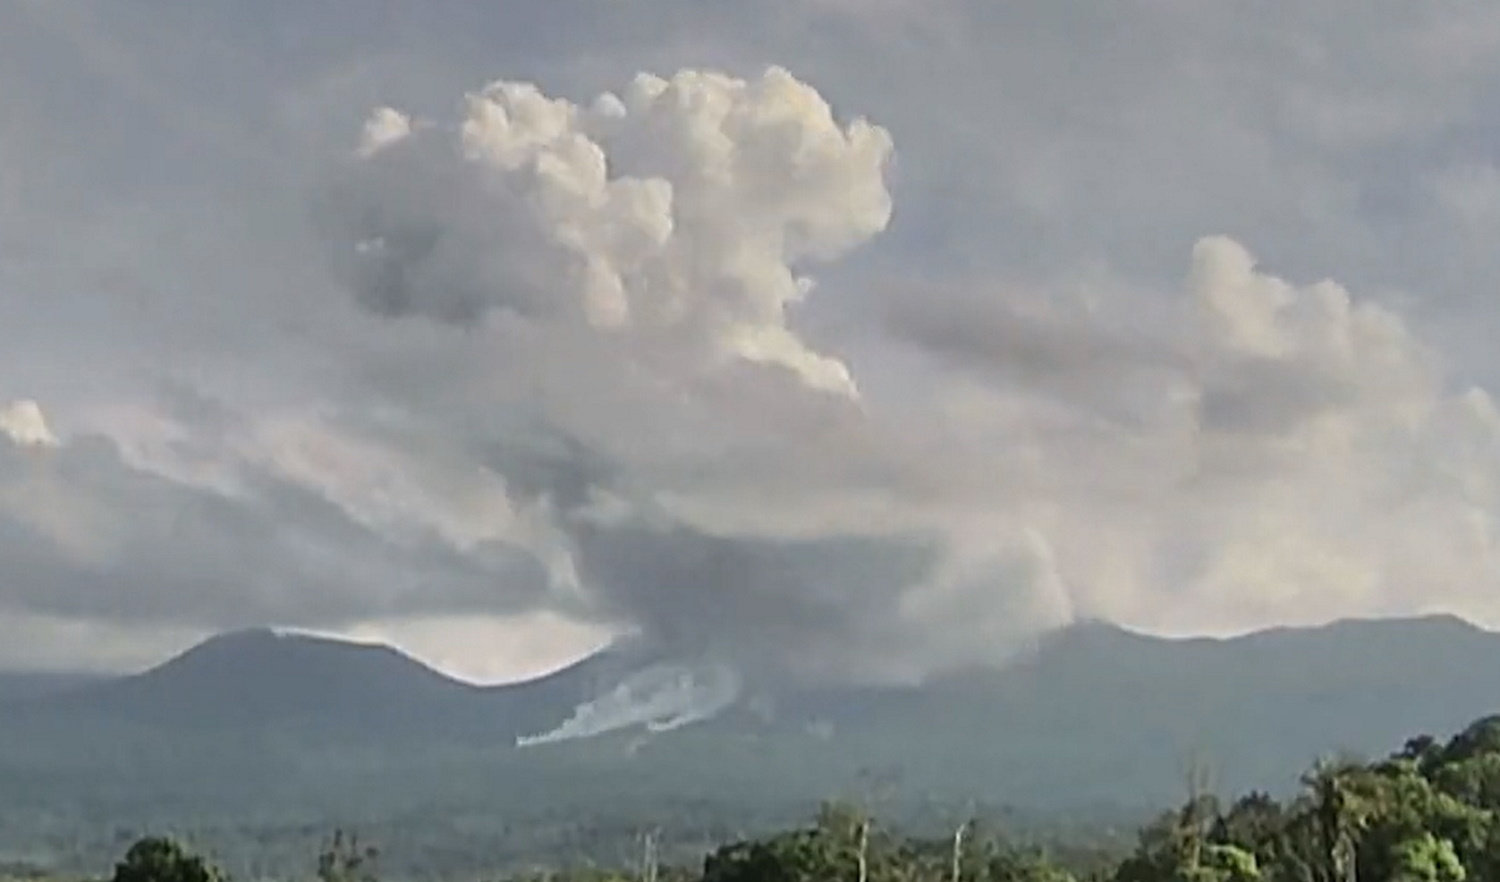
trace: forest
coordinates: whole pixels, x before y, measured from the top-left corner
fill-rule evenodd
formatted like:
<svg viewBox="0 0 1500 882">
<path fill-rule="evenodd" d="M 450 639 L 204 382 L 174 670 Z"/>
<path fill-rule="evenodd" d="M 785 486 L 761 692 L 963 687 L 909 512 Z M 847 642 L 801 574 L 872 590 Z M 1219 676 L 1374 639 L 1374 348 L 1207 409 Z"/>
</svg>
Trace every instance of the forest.
<svg viewBox="0 0 1500 882">
<path fill-rule="evenodd" d="M 1030 842 L 979 818 L 963 821 L 942 835 L 915 834 L 883 825 L 857 803 L 829 802 L 803 827 L 717 844 L 696 861 L 662 859 L 657 830 L 640 835 L 638 859 L 614 868 L 586 862 L 493 876 L 511 882 L 1461 882 L 1500 879 L 1500 715 L 1479 720 L 1448 740 L 1419 735 L 1385 758 L 1367 761 L 1346 757 L 1319 761 L 1302 776 L 1300 791 L 1284 800 L 1259 791 L 1221 800 L 1197 771 L 1187 776 L 1183 803 L 1142 828 L 1131 847 L 1115 848 L 1084 838 L 1071 842 Z M 132 843 L 112 871 L 93 878 L 113 882 L 226 882 L 229 877 L 211 859 L 167 835 L 146 835 Z M 339 831 L 325 840 L 318 854 L 309 858 L 306 877 L 321 882 L 381 882 L 384 856 L 379 847 Z M 9 879 L 48 880 L 42 869 L 10 867 Z"/>
</svg>

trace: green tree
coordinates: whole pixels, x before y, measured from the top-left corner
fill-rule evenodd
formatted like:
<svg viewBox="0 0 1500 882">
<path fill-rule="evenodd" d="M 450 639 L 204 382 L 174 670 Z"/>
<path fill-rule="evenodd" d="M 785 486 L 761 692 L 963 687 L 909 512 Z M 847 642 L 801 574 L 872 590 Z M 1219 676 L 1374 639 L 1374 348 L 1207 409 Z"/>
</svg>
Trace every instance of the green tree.
<svg viewBox="0 0 1500 882">
<path fill-rule="evenodd" d="M 1467 871 L 1455 851 L 1451 842 L 1436 837 L 1430 833 L 1424 833 L 1403 841 L 1395 850 L 1392 882 L 1464 882 L 1468 878 Z"/>
<path fill-rule="evenodd" d="M 1211 844 L 1204 847 L 1199 865 L 1188 870 L 1183 876 L 1183 882 L 1261 882 L 1262 876 L 1256 857 L 1252 852 L 1234 845 Z"/>
<path fill-rule="evenodd" d="M 1462 762 L 1482 756 L 1500 754 L 1500 714 L 1483 718 L 1471 724 L 1452 739 L 1443 749 L 1441 755 L 1441 763 L 1446 764 Z"/>
<path fill-rule="evenodd" d="M 190 853 L 174 840 L 162 837 L 149 837 L 138 840 L 130 847 L 122 860 L 116 864 L 112 882 L 224 882 L 227 876 L 200 856 Z"/>
<path fill-rule="evenodd" d="M 1217 818 L 1210 831 L 1209 838 L 1213 843 L 1235 846 L 1257 857 L 1258 861 L 1267 862 L 1287 848 L 1287 815 L 1281 804 L 1264 792 L 1257 791 L 1240 798 L 1232 804 L 1228 812 Z"/>
<path fill-rule="evenodd" d="M 830 882 L 852 878 L 846 865 L 840 866 L 828 845 L 827 838 L 817 830 L 804 830 L 779 835 L 768 839 L 744 841 L 724 846 L 705 858 L 703 882 Z"/>
<path fill-rule="evenodd" d="M 1361 764 L 1349 759 L 1335 761 L 1320 761 L 1302 779 L 1307 792 L 1304 804 L 1310 819 L 1316 853 L 1309 862 L 1315 870 L 1317 882 L 1352 882 L 1356 877 L 1362 834 L 1375 807 L 1357 787 L 1365 770 Z"/>
<path fill-rule="evenodd" d="M 371 846 L 362 846 L 357 836 L 352 834 L 346 836 L 342 830 L 336 830 L 319 854 L 316 873 L 320 882 L 376 882 L 375 862 L 379 855 L 378 849 Z"/>
<path fill-rule="evenodd" d="M 984 876 L 984 882 L 1073 882 L 1074 876 L 1053 864 L 1042 854 L 1035 852 L 1006 849 L 995 855 L 991 860 Z"/>
</svg>

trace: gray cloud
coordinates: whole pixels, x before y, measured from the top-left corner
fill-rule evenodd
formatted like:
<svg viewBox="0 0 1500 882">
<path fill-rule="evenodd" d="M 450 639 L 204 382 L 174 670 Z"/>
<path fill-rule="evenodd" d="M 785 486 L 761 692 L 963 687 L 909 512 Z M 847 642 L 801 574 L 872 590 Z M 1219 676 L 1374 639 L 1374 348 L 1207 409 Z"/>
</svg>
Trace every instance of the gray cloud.
<svg viewBox="0 0 1500 882">
<path fill-rule="evenodd" d="M 1203 388 L 1199 412 L 1204 430 L 1232 434 L 1286 434 L 1297 428 L 1304 420 L 1355 404 L 1359 389 L 1347 378 L 1311 372 L 1302 367 L 1271 359 L 1248 358 L 1227 364 L 1219 377 L 1209 377 Z"/>
<path fill-rule="evenodd" d="M 1338 614 L 1445 607 L 1493 619 L 1496 429 L 1490 288 L 1497 280 L 1492 112 L 1500 101 L 1500 14 L 1486 7 L 1317 0 L 1290 10 L 1250 4 L 784 0 L 741 3 L 390 4 L 377 15 L 332 5 L 197 3 L 191 16 L 153 3 L 55 1 L 0 8 L 0 401 L 34 397 L 61 444 L 45 456 L 5 449 L 0 531 L 9 547 L 0 611 L 73 643 L 179 640 L 183 629 L 265 620 L 399 631 L 402 622 L 540 609 L 841 671 L 877 654 L 908 673 L 1004 655 L 994 631 L 1023 633 L 1083 611 L 1165 629 L 1235 628 Z M 723 70 L 752 81 L 774 63 L 810 86 L 799 109 L 837 125 L 781 123 L 732 133 L 745 148 L 717 187 L 683 112 L 622 132 L 590 108 L 591 97 L 644 71 Z M 491 137 L 464 144 L 462 95 L 500 77 L 576 104 L 571 127 L 605 152 L 602 184 L 575 142 L 526 147 L 530 171 L 494 162 L 519 130 L 478 115 Z M 381 106 L 400 109 L 415 133 L 360 161 L 360 126 Z M 891 135 L 893 161 L 872 141 L 847 136 L 861 113 Z M 525 116 L 537 96 L 487 96 L 480 104 Z M 87 518 L 39 522 L 37 499 L 87 512 Z M 649 178 L 670 182 L 672 201 L 653 203 Z"/>
<path fill-rule="evenodd" d="M 213 630 L 276 622 L 334 628 L 377 617 L 425 613 L 492 612 L 533 607 L 545 591 L 546 575 L 527 551 L 492 543 L 461 552 L 435 535 L 378 533 L 308 485 L 253 467 L 236 468 L 231 487 L 212 487 L 163 476 L 126 461 L 109 438 L 82 435 L 56 444 L 0 443 L 0 540 L 7 572 L 0 604 L 13 613 Z"/>
<path fill-rule="evenodd" d="M 575 527 L 582 575 L 621 620 L 635 624 L 647 639 L 683 657 L 716 656 L 754 673 L 869 677 L 910 676 L 924 672 L 908 659 L 893 658 L 893 671 L 872 666 L 879 648 L 888 639 L 910 643 L 900 611 L 902 596 L 931 575 L 941 552 L 931 542 L 855 536 L 796 541 L 713 535 L 678 525 L 625 524 L 605 528 Z"/>
</svg>

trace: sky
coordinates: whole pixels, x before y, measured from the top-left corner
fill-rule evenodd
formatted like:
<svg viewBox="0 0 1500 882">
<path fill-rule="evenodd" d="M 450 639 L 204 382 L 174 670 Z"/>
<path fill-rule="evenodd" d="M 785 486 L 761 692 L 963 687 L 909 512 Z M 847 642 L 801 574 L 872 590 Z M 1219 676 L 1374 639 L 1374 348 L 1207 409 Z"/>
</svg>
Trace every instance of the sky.
<svg viewBox="0 0 1500 882">
<path fill-rule="evenodd" d="M 1500 8 L 1490 3 L 994 0 L 381 0 L 10 0 L 0 18 L 0 668 L 136 670 L 220 630 L 266 625 L 390 641 L 455 675 L 488 683 L 551 668 L 625 633 L 737 677 L 902 681 L 1004 661 L 1038 633 L 1089 617 L 1165 634 L 1219 634 L 1350 617 L 1450 612 L 1500 627 L 1500 356 L 1490 340 L 1500 321 Z"/>
</svg>

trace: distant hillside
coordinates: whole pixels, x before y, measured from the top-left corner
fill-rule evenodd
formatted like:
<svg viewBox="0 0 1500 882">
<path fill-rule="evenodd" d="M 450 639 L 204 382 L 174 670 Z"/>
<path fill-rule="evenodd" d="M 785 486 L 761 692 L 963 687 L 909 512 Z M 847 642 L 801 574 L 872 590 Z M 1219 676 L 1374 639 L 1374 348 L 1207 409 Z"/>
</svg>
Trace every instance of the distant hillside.
<svg viewBox="0 0 1500 882">
<path fill-rule="evenodd" d="M 103 676 L 77 673 L 29 672 L 0 672 L 0 705 L 11 702 L 43 698 L 79 689 L 87 685 L 105 680 Z"/>
<path fill-rule="evenodd" d="M 168 733 L 291 730 L 330 736 L 396 738 L 413 735 L 436 735 L 441 727 L 473 716 L 480 691 L 448 679 L 391 648 L 254 629 L 215 637 L 142 674 L 98 682 L 10 709 L 24 716 L 100 726 L 116 723 L 150 727 Z"/>
<path fill-rule="evenodd" d="M 515 736 L 551 730 L 575 708 L 656 659 L 637 648 L 612 649 L 529 683 L 486 689 L 454 681 L 391 648 L 256 630 L 217 637 L 140 675 L 0 700 L 0 770 L 41 763 L 57 769 L 107 756 L 252 770 L 264 779 L 266 757 L 361 756 L 388 772 L 440 762 L 455 775 L 471 763 L 501 764 L 512 779 L 527 778 L 545 795 L 649 778 L 652 792 L 802 798 L 840 791 L 876 771 L 911 791 L 941 797 L 1004 795 L 1008 801 L 1051 805 L 1176 796 L 1185 764 L 1197 758 L 1231 787 L 1286 786 L 1315 755 L 1334 746 L 1372 752 L 1420 731 L 1447 732 L 1500 707 L 1500 636 L 1453 618 L 1342 622 L 1320 628 L 1273 630 L 1227 640 L 1166 640 L 1089 622 L 1048 635 L 1033 652 L 1001 671 L 972 671 L 909 689 L 850 688 L 756 693 L 709 722 L 657 734 L 637 728 L 586 741 L 514 751 Z"/>
<path fill-rule="evenodd" d="M 1129 793 L 1176 797 L 1188 763 L 1204 764 L 1224 786 L 1285 788 L 1309 761 L 1330 750 L 1376 752 L 1417 732 L 1454 730 L 1478 716 L 1500 709 L 1500 637 L 1452 617 L 1340 622 L 1321 628 L 1272 630 L 1232 639 L 1167 640 L 1136 634 L 1101 623 L 1084 624 L 1053 634 L 1032 654 L 998 675 L 956 677 L 911 695 L 902 711 L 867 729 L 875 739 L 889 739 L 872 753 L 912 757 L 914 777 L 959 786 L 979 768 L 1035 801 L 1109 800 Z M 900 719 L 943 722 L 903 731 Z"/>
<path fill-rule="evenodd" d="M 395 748 L 410 752 L 439 747 L 510 748 L 518 735 L 549 729 L 564 720 L 574 707 L 625 676 L 639 659 L 631 653 L 611 649 L 529 682 L 485 688 L 454 680 L 392 647 L 263 629 L 251 629 L 216 636 L 140 674 L 113 678 L 79 678 L 20 675 L 0 676 L 0 719 L 39 732 L 66 727 L 75 741 L 80 727 L 106 732 L 114 725 L 161 743 L 207 737 L 242 751 L 256 742 L 288 745 L 304 739 L 321 746 Z"/>
</svg>

